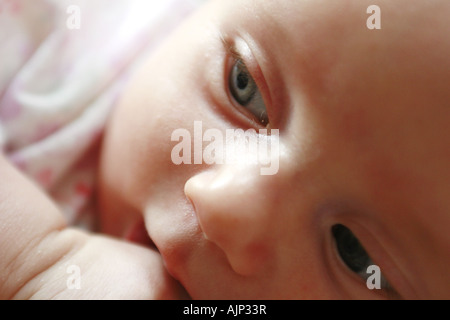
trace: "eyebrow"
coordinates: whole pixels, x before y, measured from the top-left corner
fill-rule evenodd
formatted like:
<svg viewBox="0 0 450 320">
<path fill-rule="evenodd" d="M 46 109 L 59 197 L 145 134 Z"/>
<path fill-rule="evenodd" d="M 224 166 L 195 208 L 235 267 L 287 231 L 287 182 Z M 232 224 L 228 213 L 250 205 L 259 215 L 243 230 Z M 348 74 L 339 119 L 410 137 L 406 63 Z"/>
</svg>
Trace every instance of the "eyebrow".
<svg viewBox="0 0 450 320">
<path fill-rule="evenodd" d="M 222 34 L 220 34 L 220 38 L 223 45 L 228 54 L 234 58 L 236 60 L 244 61 L 241 55 L 236 48 L 236 47 L 233 42 L 232 42 Z"/>
</svg>

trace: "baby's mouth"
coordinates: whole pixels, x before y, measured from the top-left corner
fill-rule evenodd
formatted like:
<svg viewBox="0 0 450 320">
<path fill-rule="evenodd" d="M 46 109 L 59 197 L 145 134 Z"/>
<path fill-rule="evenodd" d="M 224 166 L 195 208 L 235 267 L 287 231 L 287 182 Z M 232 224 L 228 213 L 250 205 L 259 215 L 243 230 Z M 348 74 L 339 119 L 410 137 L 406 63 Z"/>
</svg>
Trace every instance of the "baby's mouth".
<svg viewBox="0 0 450 320">
<path fill-rule="evenodd" d="M 153 241 L 150 237 L 145 226 L 145 223 L 143 218 L 140 219 L 132 223 L 131 225 L 125 233 L 124 237 L 125 239 L 134 243 L 139 244 L 152 249 L 157 250 L 157 248 Z"/>
</svg>

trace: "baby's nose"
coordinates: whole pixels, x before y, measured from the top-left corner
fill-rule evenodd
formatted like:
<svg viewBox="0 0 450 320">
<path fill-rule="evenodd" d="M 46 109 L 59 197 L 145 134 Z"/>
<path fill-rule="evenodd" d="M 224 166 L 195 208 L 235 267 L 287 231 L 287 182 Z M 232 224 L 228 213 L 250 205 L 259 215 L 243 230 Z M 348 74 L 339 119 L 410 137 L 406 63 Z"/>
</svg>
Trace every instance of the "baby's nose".
<svg viewBox="0 0 450 320">
<path fill-rule="evenodd" d="M 270 184 L 269 180 L 274 178 L 261 175 L 258 167 L 247 165 L 223 165 L 198 174 L 189 179 L 185 186 L 185 193 L 193 205 L 201 227 L 207 239 L 213 242 L 224 251 L 234 271 L 242 275 L 252 275 L 266 265 L 270 249 L 270 229 L 274 206 L 273 200 L 270 196 L 271 192 L 267 188 Z"/>
</svg>

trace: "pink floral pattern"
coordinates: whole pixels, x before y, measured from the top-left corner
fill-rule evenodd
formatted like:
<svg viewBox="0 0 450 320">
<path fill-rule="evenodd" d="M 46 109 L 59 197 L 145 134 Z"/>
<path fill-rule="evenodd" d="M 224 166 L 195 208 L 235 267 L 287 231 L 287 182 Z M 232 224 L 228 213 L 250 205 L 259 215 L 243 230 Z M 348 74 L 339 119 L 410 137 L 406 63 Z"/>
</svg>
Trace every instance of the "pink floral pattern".
<svg viewBox="0 0 450 320">
<path fill-rule="evenodd" d="M 198 5 L 196 1 L 180 0 L 161 1 L 155 0 L 32 0 L 0 0 L 0 96 L 0 151 L 6 154 L 14 165 L 33 180 L 55 200 L 71 224 L 86 224 L 88 228 L 96 220 L 91 200 L 95 186 L 95 175 L 98 152 L 97 146 L 107 118 L 128 77 L 161 39 Z M 67 27 L 66 22 L 69 17 L 67 11 L 68 5 L 76 5 L 81 9 L 80 29 L 73 30 Z"/>
</svg>

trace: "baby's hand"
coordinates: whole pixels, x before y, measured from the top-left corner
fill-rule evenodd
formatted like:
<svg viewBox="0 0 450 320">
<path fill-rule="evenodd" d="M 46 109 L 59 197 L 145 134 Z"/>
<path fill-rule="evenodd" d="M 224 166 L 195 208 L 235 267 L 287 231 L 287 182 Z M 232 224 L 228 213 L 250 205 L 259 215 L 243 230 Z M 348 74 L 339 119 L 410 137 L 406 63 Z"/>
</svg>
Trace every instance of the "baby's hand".
<svg viewBox="0 0 450 320">
<path fill-rule="evenodd" d="M 169 299 L 186 298 L 184 290 L 165 270 L 160 256 L 156 251 L 133 244 L 103 236 L 91 235 L 82 231 L 66 227 L 60 212 L 44 194 L 13 167 L 0 154 L 0 299 Z"/>
</svg>

